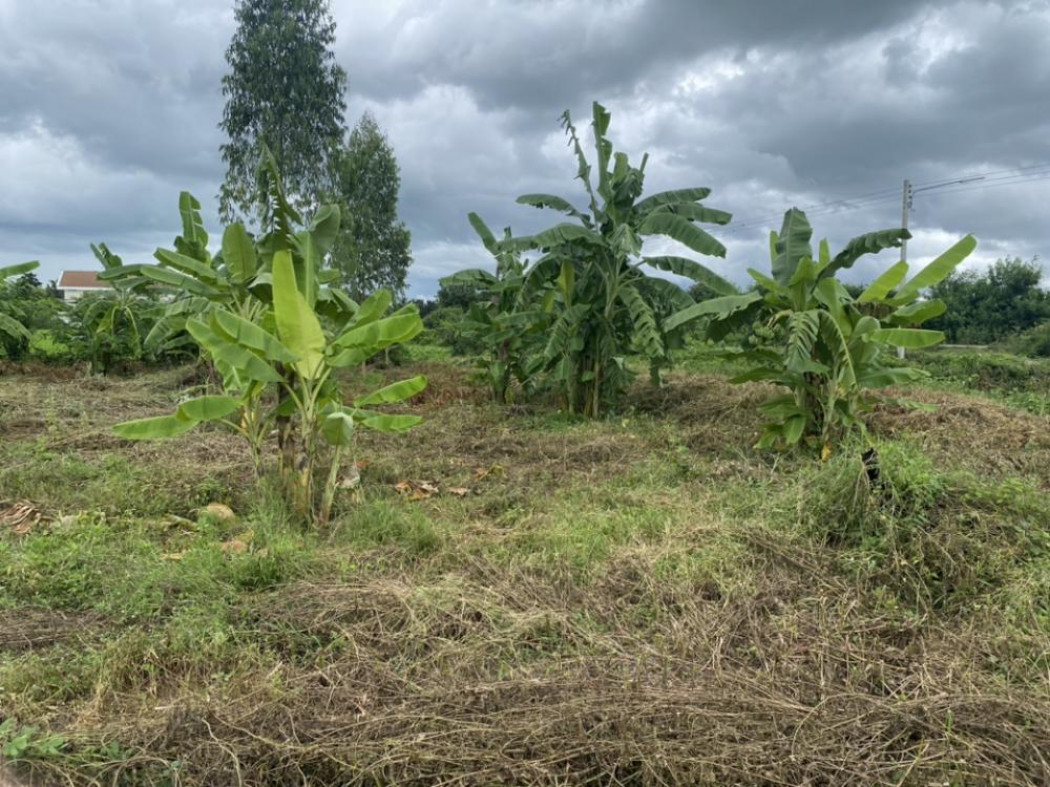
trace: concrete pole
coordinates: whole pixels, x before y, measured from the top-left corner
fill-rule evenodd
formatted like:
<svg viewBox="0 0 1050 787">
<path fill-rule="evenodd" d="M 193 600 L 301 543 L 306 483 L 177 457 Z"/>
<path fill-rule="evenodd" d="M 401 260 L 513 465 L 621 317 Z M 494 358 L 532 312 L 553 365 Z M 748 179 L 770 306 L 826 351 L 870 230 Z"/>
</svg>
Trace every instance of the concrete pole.
<svg viewBox="0 0 1050 787">
<path fill-rule="evenodd" d="M 903 180 L 902 203 L 902 228 L 907 230 L 909 222 L 909 214 L 912 202 L 912 188 L 909 179 Z M 907 245 L 907 239 L 902 239 L 900 261 L 906 261 Z M 905 359 L 905 349 L 902 347 L 897 347 L 897 355 L 899 359 Z"/>
</svg>

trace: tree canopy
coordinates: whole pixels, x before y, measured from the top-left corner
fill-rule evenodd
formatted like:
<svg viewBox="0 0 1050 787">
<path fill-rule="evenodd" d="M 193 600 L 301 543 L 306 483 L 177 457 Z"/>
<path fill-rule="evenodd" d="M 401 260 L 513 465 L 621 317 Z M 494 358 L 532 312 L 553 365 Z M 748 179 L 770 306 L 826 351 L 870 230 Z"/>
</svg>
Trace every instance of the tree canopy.
<svg viewBox="0 0 1050 787">
<path fill-rule="evenodd" d="M 945 332 L 949 343 L 982 344 L 998 341 L 1010 335 L 1029 329 L 1050 317 L 1050 294 L 1041 288 L 1042 266 L 1036 259 L 1026 261 L 1019 258 L 1006 258 L 997 261 L 985 271 L 962 271 L 953 274 L 930 290 L 931 297 L 944 301 L 947 307 L 946 312 L 928 323 L 928 327 Z"/>
<path fill-rule="evenodd" d="M 355 299 L 364 297 L 381 288 L 389 288 L 398 298 L 403 297 L 408 267 L 411 263 L 410 232 L 398 218 L 398 197 L 400 182 L 400 170 L 391 145 L 372 114 L 366 112 L 352 132 L 348 143 L 335 160 L 335 200 L 343 207 L 344 222 L 333 250 L 332 263 L 342 274 L 344 285 Z"/>
<path fill-rule="evenodd" d="M 332 49 L 336 36 L 327 0 L 238 0 L 235 12 L 238 27 L 225 55 L 230 68 L 222 82 L 226 105 L 220 126 L 229 140 L 220 149 L 228 170 L 219 195 L 221 212 L 228 221 L 238 213 L 249 214 L 255 202 L 257 169 L 263 143 L 271 149 L 282 174 L 291 201 L 300 209 L 314 207 L 331 182 L 332 160 L 344 138 L 347 74 L 336 62 Z"/>
</svg>

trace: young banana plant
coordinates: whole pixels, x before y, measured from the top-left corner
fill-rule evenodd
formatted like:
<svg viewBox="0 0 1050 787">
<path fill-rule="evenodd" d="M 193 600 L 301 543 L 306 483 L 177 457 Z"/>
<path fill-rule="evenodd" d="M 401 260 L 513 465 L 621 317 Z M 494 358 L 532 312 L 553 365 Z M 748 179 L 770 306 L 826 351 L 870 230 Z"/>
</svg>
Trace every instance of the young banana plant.
<svg viewBox="0 0 1050 787">
<path fill-rule="evenodd" d="M 702 316 L 710 316 L 709 336 L 718 340 L 735 327 L 756 323 L 749 346 L 732 356 L 755 364 L 731 382 L 768 381 L 787 387 L 792 393 L 771 399 L 760 407 L 769 419 L 758 446 L 794 445 L 807 436 L 818 440 L 827 452 L 838 435 L 863 425 L 862 415 L 871 402 L 868 391 L 919 378 L 919 371 L 885 363 L 888 347 L 925 348 L 943 341 L 943 333 L 914 327 L 945 312 L 943 301 L 922 299 L 922 292 L 950 274 L 977 246 L 973 236 L 965 237 L 905 282 L 909 268 L 906 261 L 895 263 L 854 299 L 835 276 L 865 255 L 900 246 L 909 235 L 905 229 L 885 230 L 858 236 L 833 258 L 825 241 L 821 242 L 815 260 L 810 242 L 813 232 L 804 213 L 794 208 L 786 213 L 780 233 L 771 233 L 771 276 L 748 270 L 758 287 L 751 292 L 706 300 L 681 311 L 667 321 L 672 328 Z"/>
<path fill-rule="evenodd" d="M 495 401 L 500 404 L 507 403 L 513 380 L 517 382 L 526 393 L 534 387 L 536 375 L 543 366 L 542 347 L 543 332 L 549 325 L 549 318 L 538 302 L 526 299 L 523 294 L 525 265 L 519 253 L 505 248 L 496 238 L 480 216 L 471 212 L 469 221 L 497 263 L 495 273 L 479 269 L 468 269 L 441 279 L 442 286 L 467 284 L 486 295 L 473 305 L 462 325 L 463 332 L 476 338 L 487 349 L 481 361 L 482 372 L 491 389 Z M 505 240 L 511 241 L 510 228 L 505 230 Z"/>
<path fill-rule="evenodd" d="M 30 333 L 23 323 L 25 316 L 13 310 L 10 312 L 0 311 L 0 331 L 14 339 L 29 341 Z M 0 266 L 0 284 L 2 284 L 6 279 L 32 272 L 40 265 L 37 260 L 8 266 Z"/>
<path fill-rule="evenodd" d="M 280 417 L 290 418 L 297 431 L 294 441 L 278 457 L 294 508 L 310 519 L 322 523 L 329 519 L 342 457 L 351 443 L 356 425 L 384 432 L 402 432 L 421 422 L 419 416 L 379 412 L 374 407 L 403 401 L 426 388 L 426 377 L 418 376 L 384 387 L 345 403 L 333 374 L 339 369 L 356 367 L 385 348 L 411 339 L 423 329 L 416 307 L 412 304 L 384 317 L 392 299 L 385 290 L 367 301 L 335 333 L 327 334 L 296 273 L 292 255 L 288 250 L 274 253 L 272 269 L 273 308 L 256 324 L 228 309 L 214 309 L 204 317 L 187 320 L 187 329 L 214 363 L 223 377 L 223 394 L 201 396 L 182 402 L 174 414 L 117 424 L 115 432 L 126 439 L 153 439 L 180 435 L 209 420 L 223 423 L 247 438 L 258 468 L 261 464 L 263 444 Z M 324 457 L 331 457 L 328 475 L 322 482 L 317 476 Z M 263 395 L 275 389 L 282 395 L 267 398 Z"/>
<path fill-rule="evenodd" d="M 720 294 L 735 292 L 734 287 L 695 259 L 671 255 L 642 256 L 644 238 L 660 236 L 680 243 L 698 255 L 724 257 L 726 248 L 699 224 L 726 225 L 732 217 L 728 213 L 701 205 L 711 190 L 701 187 L 672 190 L 642 198 L 646 156 L 636 168 L 622 151 L 615 153 L 607 135 L 611 113 L 595 102 L 592 122 L 596 151 L 596 180 L 568 111 L 562 121 L 578 160 L 577 178 L 582 181 L 589 205 L 581 210 L 564 198 L 547 194 L 524 194 L 517 202 L 564 213 L 571 219 L 534 235 L 502 242 L 501 247 L 510 251 L 539 251 L 542 255 L 524 271 L 523 297 L 536 299 L 550 316 L 551 324 L 543 354 L 544 363 L 562 389 L 568 409 L 594 418 L 619 399 L 632 376 L 624 363 L 629 352 L 641 353 L 656 368 L 669 362 L 668 333 L 661 316 L 670 313 L 669 304 L 684 305 L 682 290 L 672 282 L 651 274 L 647 270 L 663 271 L 704 283 Z"/>
</svg>

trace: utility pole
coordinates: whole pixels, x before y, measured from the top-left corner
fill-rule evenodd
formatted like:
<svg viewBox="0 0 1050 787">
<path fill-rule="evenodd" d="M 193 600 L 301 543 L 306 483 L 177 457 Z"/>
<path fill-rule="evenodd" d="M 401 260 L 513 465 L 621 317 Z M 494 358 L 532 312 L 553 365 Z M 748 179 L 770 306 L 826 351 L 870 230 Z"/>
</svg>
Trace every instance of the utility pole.
<svg viewBox="0 0 1050 787">
<path fill-rule="evenodd" d="M 907 230 L 909 223 L 909 214 L 913 206 L 913 201 L 915 193 L 961 184 L 965 184 L 984 180 L 986 176 L 980 175 L 948 182 L 937 183 L 913 189 L 909 179 L 904 179 L 902 195 L 902 228 Z M 907 239 L 902 239 L 900 261 L 906 261 Z M 905 351 L 903 347 L 897 347 L 898 358 L 905 359 Z"/>
<path fill-rule="evenodd" d="M 912 206 L 913 198 L 913 192 L 910 180 L 906 178 L 903 182 L 902 199 L 902 228 L 907 232 L 909 221 L 909 214 Z M 902 262 L 906 261 L 907 243 L 907 237 L 902 239 L 901 248 L 900 259 Z M 903 347 L 897 347 L 897 357 L 902 360 L 907 356 Z"/>
<path fill-rule="evenodd" d="M 902 223 L 901 225 L 904 230 L 908 230 L 909 220 L 909 214 L 912 207 L 913 199 L 913 192 L 910 180 L 904 179 L 903 183 L 902 204 Z M 900 260 L 906 262 L 907 239 L 902 240 Z"/>
</svg>

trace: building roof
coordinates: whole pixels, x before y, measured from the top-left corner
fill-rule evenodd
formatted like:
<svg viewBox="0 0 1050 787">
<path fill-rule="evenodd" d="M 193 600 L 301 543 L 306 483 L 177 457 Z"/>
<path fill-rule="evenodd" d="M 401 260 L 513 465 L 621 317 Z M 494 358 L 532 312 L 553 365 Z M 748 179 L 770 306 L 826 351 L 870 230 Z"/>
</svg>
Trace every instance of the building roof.
<svg viewBox="0 0 1050 787">
<path fill-rule="evenodd" d="M 57 285 L 58 289 L 95 289 L 110 288 L 107 282 L 99 280 L 97 271 L 63 271 Z"/>
</svg>

